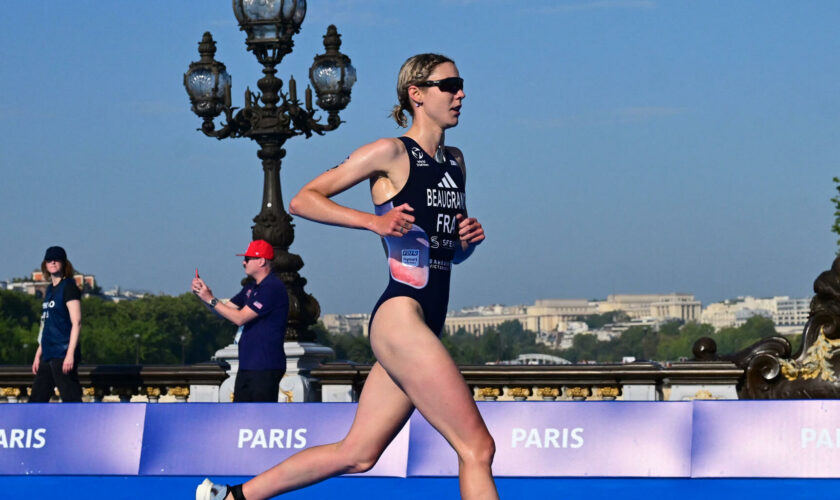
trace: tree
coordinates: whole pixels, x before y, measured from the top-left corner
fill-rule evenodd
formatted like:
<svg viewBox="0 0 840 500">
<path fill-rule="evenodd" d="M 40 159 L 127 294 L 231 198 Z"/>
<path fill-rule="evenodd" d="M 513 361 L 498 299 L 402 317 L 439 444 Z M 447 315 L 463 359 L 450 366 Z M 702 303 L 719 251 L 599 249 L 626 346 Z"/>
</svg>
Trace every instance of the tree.
<svg viewBox="0 0 840 500">
<path fill-rule="evenodd" d="M 693 356 L 692 349 L 696 340 L 702 337 L 711 337 L 714 333 L 714 328 L 710 325 L 693 322 L 689 322 L 682 326 L 679 330 L 676 336 L 664 334 L 663 329 L 666 333 L 665 324 L 660 330 L 661 335 L 659 344 L 657 347 L 655 359 L 660 360 L 678 360 L 681 358 L 690 358 Z"/>
<path fill-rule="evenodd" d="M 622 310 L 617 310 L 599 314 L 584 315 L 582 319 L 587 325 L 590 330 L 599 329 L 608 324 L 627 321 L 630 319 L 626 312 Z"/>
<path fill-rule="evenodd" d="M 138 345 L 134 335 L 139 335 L 140 361 L 145 364 L 180 364 L 183 338 L 186 363 L 207 362 L 217 350 L 232 342 L 236 328 L 227 321 L 211 313 L 190 293 L 178 297 L 152 296 L 134 301 L 109 302 L 97 297 L 82 298 L 82 329 L 80 339 L 83 363 L 96 364 L 134 364 Z M 40 322 L 40 300 L 20 292 L 0 291 L 0 363 L 31 364 L 37 345 L 37 334 Z"/>
<path fill-rule="evenodd" d="M 324 326 L 320 321 L 310 329 L 315 335 L 316 341 L 325 346 L 332 348 L 335 354 L 328 360 L 336 360 L 349 361 L 366 364 L 371 364 L 376 361 L 371 348 L 369 338 L 354 334 L 338 335 L 332 335 Z"/>
<path fill-rule="evenodd" d="M 835 204 L 835 209 L 834 213 L 835 219 L 834 223 L 832 227 L 832 231 L 840 237 L 840 178 L 834 176 L 833 181 L 836 185 L 835 188 L 838 193 L 835 197 L 831 198 L 831 201 Z M 840 255 L 840 239 L 838 239 L 837 242 L 838 249 L 837 250 L 837 255 Z"/>
<path fill-rule="evenodd" d="M 469 334 L 462 326 L 452 335 L 443 335 L 441 339 L 444 346 L 452 357 L 456 364 L 472 364 L 476 358 L 478 339 L 476 336 Z"/>
<path fill-rule="evenodd" d="M 578 361 L 595 360 L 597 357 L 598 346 L 599 342 L 596 336 L 591 334 L 582 334 L 574 336 L 573 340 L 573 344 L 568 357 L 562 356 L 571 361 L 577 362 Z"/>
<path fill-rule="evenodd" d="M 231 323 L 211 313 L 191 293 L 175 297 L 149 296 L 135 301 L 109 302 L 96 297 L 82 298 L 82 359 L 85 364 L 134 364 L 139 349 L 141 364 L 177 364 L 181 361 L 182 341 L 187 364 L 208 361 L 217 350 L 231 343 L 236 329 Z M 714 336 L 721 354 L 734 353 L 767 336 L 777 335 L 771 319 L 754 316 L 739 328 L 726 328 L 715 334 L 712 326 L 703 324 L 671 322 L 663 324 L 658 331 L 641 325 L 628 328 L 620 337 L 600 342 L 594 334 L 575 335 L 572 348 L 557 351 L 535 341 L 536 333 L 525 329 L 518 321 L 509 321 L 487 329 L 480 336 L 472 335 L 461 328 L 452 335 L 444 335 L 441 340 L 457 364 L 482 364 L 492 361 L 514 360 L 522 353 L 542 353 L 556 355 L 572 361 L 618 362 L 625 356 L 662 361 L 691 357 L 693 343 L 702 336 Z M 0 363 L 29 364 L 36 349 L 41 306 L 40 299 L 18 292 L 0 290 Z M 368 338 L 356 335 L 331 335 L 321 324 L 311 327 L 318 342 L 334 349 L 336 359 L 368 364 L 375 361 Z M 591 319 L 598 323 L 608 319 L 607 315 Z M 609 313 L 609 319 L 615 319 L 616 315 Z"/>
<path fill-rule="evenodd" d="M 717 346 L 717 352 L 720 354 L 727 354 L 734 353 L 743 349 L 766 337 L 777 335 L 774 324 L 771 319 L 760 316 L 753 316 L 746 320 L 745 324 L 737 328 L 731 327 L 722 329 L 714 336 Z"/>
<path fill-rule="evenodd" d="M 37 347 L 37 338 L 40 321 L 41 302 L 35 297 L 17 292 L 0 290 L 0 363 L 31 364 Z"/>
</svg>

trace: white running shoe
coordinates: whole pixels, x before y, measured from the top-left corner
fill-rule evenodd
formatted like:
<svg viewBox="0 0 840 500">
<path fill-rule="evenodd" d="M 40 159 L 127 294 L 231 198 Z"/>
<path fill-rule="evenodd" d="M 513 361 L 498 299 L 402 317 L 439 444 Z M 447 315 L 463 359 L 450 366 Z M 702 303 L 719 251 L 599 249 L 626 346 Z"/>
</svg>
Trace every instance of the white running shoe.
<svg viewBox="0 0 840 500">
<path fill-rule="evenodd" d="M 196 500 L 224 500 L 228 493 L 228 486 L 215 484 L 207 478 L 201 484 L 197 486 L 195 496 Z"/>
</svg>

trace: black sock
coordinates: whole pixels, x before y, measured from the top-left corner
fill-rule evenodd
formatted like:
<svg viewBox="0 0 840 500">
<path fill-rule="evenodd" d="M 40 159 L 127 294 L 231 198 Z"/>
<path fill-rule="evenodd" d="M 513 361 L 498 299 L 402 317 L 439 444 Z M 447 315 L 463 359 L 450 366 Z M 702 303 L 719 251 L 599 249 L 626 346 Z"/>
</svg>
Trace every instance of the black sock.
<svg viewBox="0 0 840 500">
<path fill-rule="evenodd" d="M 246 500 L 242 491 L 242 484 L 232 486 L 228 486 L 228 490 L 233 496 L 233 500 Z"/>
</svg>

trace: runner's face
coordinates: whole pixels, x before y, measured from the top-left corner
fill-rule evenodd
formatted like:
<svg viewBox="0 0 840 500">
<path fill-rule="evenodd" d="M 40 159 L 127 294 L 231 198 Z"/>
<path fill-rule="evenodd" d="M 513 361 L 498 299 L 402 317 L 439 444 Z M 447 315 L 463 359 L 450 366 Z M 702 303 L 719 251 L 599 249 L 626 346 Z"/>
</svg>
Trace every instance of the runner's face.
<svg viewBox="0 0 840 500">
<path fill-rule="evenodd" d="M 442 90 L 437 86 L 420 88 L 422 95 L 422 105 L 417 110 L 426 114 L 444 129 L 456 126 L 458 124 L 462 102 L 465 97 L 463 89 L 458 90 L 454 93 Z M 453 63 L 448 62 L 437 65 L 427 79 L 430 81 L 441 80 L 452 77 L 460 77 L 457 67 Z"/>
</svg>

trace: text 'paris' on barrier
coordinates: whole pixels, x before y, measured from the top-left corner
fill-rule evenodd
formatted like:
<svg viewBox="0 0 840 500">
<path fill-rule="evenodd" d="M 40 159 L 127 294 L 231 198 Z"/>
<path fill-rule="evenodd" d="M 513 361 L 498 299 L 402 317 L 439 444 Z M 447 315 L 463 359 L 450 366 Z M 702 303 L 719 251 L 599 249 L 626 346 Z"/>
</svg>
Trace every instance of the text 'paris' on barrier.
<svg viewBox="0 0 840 500">
<path fill-rule="evenodd" d="M 753 477 L 840 478 L 840 401 L 812 400 L 808 401 L 722 401 L 573 403 L 565 402 L 477 403 L 496 442 L 494 474 L 501 477 Z M 105 404 L 59 404 L 0 405 L 0 475 L 245 476 L 257 474 L 302 449 L 340 440 L 350 427 L 357 406 L 353 403 L 247 404 L 207 404 L 175 405 L 138 403 L 127 405 Z M 367 476 L 408 477 L 457 475 L 457 458 L 447 443 L 416 411 Z"/>
</svg>

